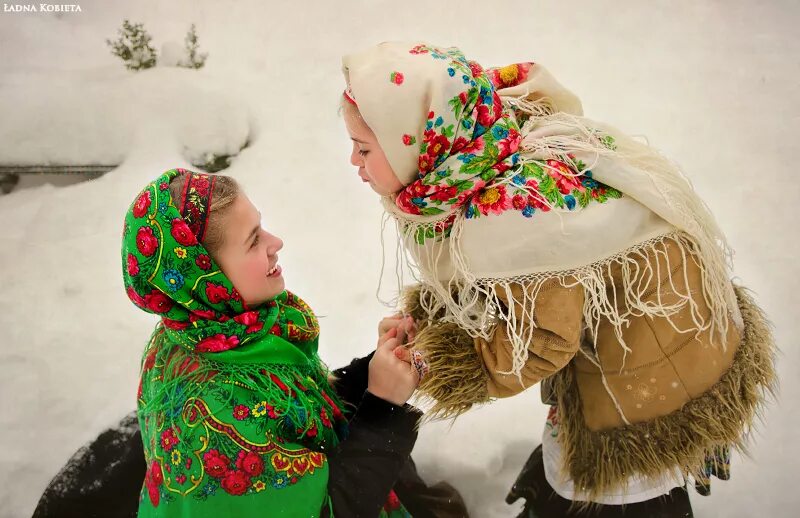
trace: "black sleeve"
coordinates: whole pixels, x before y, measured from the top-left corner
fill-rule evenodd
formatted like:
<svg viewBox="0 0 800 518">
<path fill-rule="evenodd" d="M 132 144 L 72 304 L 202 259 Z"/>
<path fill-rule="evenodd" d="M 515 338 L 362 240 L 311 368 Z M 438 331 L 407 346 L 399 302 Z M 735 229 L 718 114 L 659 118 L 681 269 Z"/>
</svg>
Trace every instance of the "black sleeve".
<svg viewBox="0 0 800 518">
<path fill-rule="evenodd" d="M 367 356 L 360 358 L 353 359 L 349 365 L 332 371 L 335 377 L 334 388 L 339 397 L 346 405 L 350 409 L 356 408 L 360 403 L 368 385 L 368 378 L 369 364 L 374 354 L 374 351 Z"/>
<path fill-rule="evenodd" d="M 334 515 L 358 518 L 377 518 L 402 468 L 409 458 L 417 437 L 416 425 L 422 413 L 409 405 L 397 406 L 375 396 L 368 392 L 364 392 L 360 405 L 350 424 L 349 436 L 328 454 L 329 472 L 328 492 Z"/>
</svg>

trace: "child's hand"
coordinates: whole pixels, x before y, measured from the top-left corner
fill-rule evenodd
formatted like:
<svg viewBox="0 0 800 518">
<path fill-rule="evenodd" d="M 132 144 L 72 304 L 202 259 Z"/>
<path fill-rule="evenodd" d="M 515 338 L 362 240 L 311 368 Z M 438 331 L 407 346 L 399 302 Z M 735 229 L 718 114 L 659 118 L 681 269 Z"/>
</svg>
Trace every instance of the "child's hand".
<svg viewBox="0 0 800 518">
<path fill-rule="evenodd" d="M 412 395 L 419 382 L 419 376 L 417 371 L 412 365 L 401 360 L 396 357 L 394 351 L 401 347 L 402 342 L 405 338 L 405 333 L 399 326 L 391 329 L 380 338 L 378 346 L 369 366 L 368 391 L 374 395 L 396 405 L 404 405 Z"/>
<path fill-rule="evenodd" d="M 409 316 L 405 317 L 400 313 L 398 313 L 380 320 L 378 328 L 378 336 L 382 337 L 390 330 L 394 328 L 399 328 L 403 330 L 407 338 L 403 343 L 413 342 L 416 332 L 416 324 L 413 318 Z"/>
</svg>

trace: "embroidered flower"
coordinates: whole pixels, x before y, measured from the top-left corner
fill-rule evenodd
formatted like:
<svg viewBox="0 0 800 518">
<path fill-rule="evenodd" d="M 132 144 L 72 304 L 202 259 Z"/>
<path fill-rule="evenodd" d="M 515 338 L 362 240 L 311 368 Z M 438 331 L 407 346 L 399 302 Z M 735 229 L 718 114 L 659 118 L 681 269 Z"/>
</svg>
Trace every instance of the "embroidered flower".
<svg viewBox="0 0 800 518">
<path fill-rule="evenodd" d="M 400 72 L 392 72 L 390 75 L 390 80 L 393 84 L 397 85 L 401 85 L 404 81 L 404 75 Z"/>
<path fill-rule="evenodd" d="M 139 252 L 148 257 L 154 254 L 158 246 L 158 241 L 153 232 L 152 228 L 148 227 L 141 227 L 137 232 L 137 236 L 136 241 Z"/>
<path fill-rule="evenodd" d="M 246 332 L 247 334 L 260 331 L 263 328 L 264 322 L 259 320 L 259 313 L 256 311 L 251 311 L 236 316 L 232 319 L 236 322 L 247 327 Z"/>
<path fill-rule="evenodd" d="M 172 220 L 170 232 L 174 239 L 180 244 L 186 246 L 194 246 L 198 244 L 197 238 L 192 232 L 187 223 L 181 218 L 176 218 Z"/>
<path fill-rule="evenodd" d="M 189 324 L 189 322 L 174 320 L 162 317 L 162 322 L 166 328 L 174 330 L 183 330 L 187 328 Z"/>
<path fill-rule="evenodd" d="M 252 410 L 254 418 L 255 417 L 260 417 L 266 414 L 267 409 L 266 408 L 266 401 L 260 401 L 262 402 L 256 404 L 253 408 Z"/>
<path fill-rule="evenodd" d="M 177 437 L 173 428 L 168 428 L 162 432 L 161 437 L 161 446 L 165 451 L 169 452 L 179 443 L 179 439 Z"/>
<path fill-rule="evenodd" d="M 510 201 L 504 185 L 498 185 L 483 190 L 479 195 L 473 198 L 473 202 L 477 208 L 483 215 L 487 215 L 491 212 L 496 214 L 500 214 L 510 206 Z"/>
<path fill-rule="evenodd" d="M 252 485 L 252 487 L 257 493 L 262 491 L 266 488 L 266 484 L 263 481 L 259 480 Z"/>
<path fill-rule="evenodd" d="M 240 451 L 237 457 L 236 463 L 236 467 L 251 477 L 255 477 L 261 474 L 264 468 L 264 464 L 260 455 L 254 452 L 250 452 Z"/>
<path fill-rule="evenodd" d="M 134 217 L 139 218 L 143 217 L 147 212 L 151 204 L 151 194 L 149 189 L 140 194 L 135 203 L 132 210 Z"/>
<path fill-rule="evenodd" d="M 174 252 L 177 257 L 181 259 L 185 259 L 187 256 L 187 251 L 185 248 L 179 247 L 174 247 Z"/>
<path fill-rule="evenodd" d="M 401 137 L 403 142 L 406 146 L 410 146 L 416 143 L 416 139 L 413 135 L 405 134 Z"/>
<path fill-rule="evenodd" d="M 450 186 L 439 190 L 434 193 L 430 198 L 437 201 L 446 202 L 454 198 L 458 195 L 458 187 L 454 186 Z"/>
<path fill-rule="evenodd" d="M 556 160 L 547 160 L 548 167 L 547 172 L 555 180 L 560 192 L 565 195 L 570 193 L 575 189 L 581 191 L 585 190 L 580 178 L 571 168 L 564 163 Z"/>
<path fill-rule="evenodd" d="M 209 256 L 205 254 L 199 254 L 195 260 L 195 264 L 203 270 L 207 270 L 211 268 L 211 261 Z"/>
<path fill-rule="evenodd" d="M 203 455 L 204 468 L 210 477 L 219 478 L 223 476 L 229 471 L 230 459 L 215 449 L 211 449 Z"/>
<path fill-rule="evenodd" d="M 139 267 L 138 260 L 133 254 L 129 253 L 127 257 L 127 271 L 128 275 L 133 276 L 131 277 L 138 275 L 139 271 L 140 271 Z"/>
<path fill-rule="evenodd" d="M 173 465 L 179 465 L 181 462 L 181 454 L 179 450 L 176 449 L 171 452 L 171 461 Z"/>
<path fill-rule="evenodd" d="M 233 410 L 233 417 L 238 420 L 243 420 L 247 418 L 250 414 L 250 408 L 244 405 L 236 405 Z"/>
<path fill-rule="evenodd" d="M 228 350 L 236 347 L 239 343 L 238 337 L 234 335 L 227 337 L 223 334 L 216 334 L 216 335 L 205 338 L 195 345 L 195 350 L 198 352 L 219 352 Z"/>
<path fill-rule="evenodd" d="M 283 474 L 278 474 L 274 479 L 272 484 L 274 488 L 279 489 L 285 487 L 289 484 L 289 480 L 287 476 Z"/>
<path fill-rule="evenodd" d="M 185 483 L 187 479 L 185 475 L 183 474 L 179 475 L 178 475 L 175 479 L 178 484 L 181 485 L 185 484 Z"/>
<path fill-rule="evenodd" d="M 168 289 L 172 291 L 176 291 L 180 289 L 184 284 L 184 277 L 176 270 L 172 269 L 168 269 L 163 272 L 163 278 L 166 284 Z"/>
<path fill-rule="evenodd" d="M 427 153 L 433 159 L 447 152 L 450 148 L 451 143 L 446 136 L 442 135 L 438 135 L 432 139 L 428 146 Z"/>
<path fill-rule="evenodd" d="M 208 301 L 213 304 L 216 304 L 230 299 L 230 295 L 226 287 L 218 284 L 210 283 L 206 283 L 205 293 Z"/>
<path fill-rule="evenodd" d="M 173 308 L 173 301 L 167 297 L 164 293 L 154 290 L 144 297 L 143 301 L 148 310 L 158 314 L 168 313 Z"/>
<path fill-rule="evenodd" d="M 228 493 L 235 496 L 239 496 L 244 494 L 250 486 L 250 479 L 243 471 L 229 471 L 222 479 L 220 483 L 221 487 Z"/>
</svg>

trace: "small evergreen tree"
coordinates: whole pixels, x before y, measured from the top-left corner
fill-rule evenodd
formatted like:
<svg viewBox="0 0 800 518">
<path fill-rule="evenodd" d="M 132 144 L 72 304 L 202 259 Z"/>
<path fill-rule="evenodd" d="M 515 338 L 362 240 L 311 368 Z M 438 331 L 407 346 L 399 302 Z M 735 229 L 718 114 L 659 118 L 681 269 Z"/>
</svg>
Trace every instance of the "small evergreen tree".
<svg viewBox="0 0 800 518">
<path fill-rule="evenodd" d="M 118 30 L 119 37 L 115 42 L 106 38 L 106 42 L 112 49 L 112 54 L 122 59 L 125 65 L 128 70 L 138 70 L 150 68 L 156 65 L 157 56 L 154 48 L 150 45 L 151 37 L 144 28 L 142 23 L 131 24 L 127 19 L 123 21 L 123 27 Z"/>
<path fill-rule="evenodd" d="M 197 69 L 203 67 L 208 55 L 207 53 L 199 53 L 198 39 L 196 33 L 196 28 L 193 23 L 185 38 L 185 48 L 188 61 L 183 61 L 178 64 L 182 67 Z"/>
</svg>

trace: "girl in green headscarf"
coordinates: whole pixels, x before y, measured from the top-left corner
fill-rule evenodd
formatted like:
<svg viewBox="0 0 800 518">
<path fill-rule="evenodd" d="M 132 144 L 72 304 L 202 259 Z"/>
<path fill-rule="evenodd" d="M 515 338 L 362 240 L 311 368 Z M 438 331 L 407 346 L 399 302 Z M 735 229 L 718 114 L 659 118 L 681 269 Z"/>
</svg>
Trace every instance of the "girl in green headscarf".
<svg viewBox="0 0 800 518">
<path fill-rule="evenodd" d="M 391 489 L 413 446 L 419 412 L 405 404 L 419 382 L 418 372 L 391 352 L 403 342 L 403 330 L 392 330 L 383 336 L 369 365 L 366 386 L 354 392 L 352 413 L 329 384 L 329 372 L 317 355 L 319 327 L 313 312 L 303 300 L 285 289 L 277 254 L 283 242 L 261 227 L 261 215 L 231 178 L 171 169 L 146 186 L 135 198 L 125 218 L 122 246 L 123 277 L 128 297 L 140 308 L 161 317 L 144 352 L 138 394 L 138 411 L 147 469 L 140 496 L 139 517 L 206 516 L 410 516 Z"/>
</svg>

